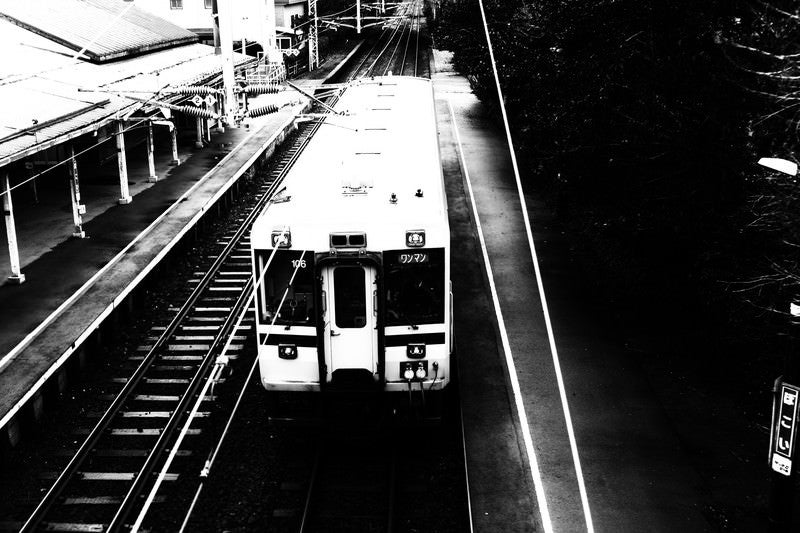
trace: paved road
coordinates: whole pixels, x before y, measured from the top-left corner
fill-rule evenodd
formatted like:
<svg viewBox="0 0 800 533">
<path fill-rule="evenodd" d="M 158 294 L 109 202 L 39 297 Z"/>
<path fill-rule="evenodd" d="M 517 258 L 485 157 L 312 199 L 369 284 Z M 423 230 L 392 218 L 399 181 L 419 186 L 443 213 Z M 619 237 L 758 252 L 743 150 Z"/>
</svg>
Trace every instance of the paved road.
<svg viewBox="0 0 800 533">
<path fill-rule="evenodd" d="M 587 530 L 587 505 L 596 531 L 704 531 L 710 528 L 701 513 L 700 484 L 663 409 L 655 399 L 637 364 L 610 332 L 599 325 L 604 303 L 583 294 L 581 278 L 569 260 L 569 241 L 552 226 L 548 209 L 534 198 L 526 196 L 564 385 L 560 388 L 518 196 L 505 137 L 469 90 L 467 81 L 451 72 L 445 55 L 437 54 L 437 72 L 434 76 L 443 160 L 451 210 L 456 329 L 474 519 L 477 531 L 494 531 L 501 522 L 508 531 L 545 530 L 541 502 L 545 502 L 555 532 Z M 475 239 L 475 221 L 467 194 L 471 183 L 503 321 L 498 320 L 479 243 Z M 531 466 L 511 382 L 517 378 L 537 465 Z M 509 372 L 501 336 L 504 323 L 516 372 Z M 565 402 L 571 414 L 576 446 L 571 446 L 565 414 Z M 582 468 L 587 498 L 580 495 L 576 455 Z M 541 492 L 536 492 L 535 477 L 541 478 Z"/>
</svg>

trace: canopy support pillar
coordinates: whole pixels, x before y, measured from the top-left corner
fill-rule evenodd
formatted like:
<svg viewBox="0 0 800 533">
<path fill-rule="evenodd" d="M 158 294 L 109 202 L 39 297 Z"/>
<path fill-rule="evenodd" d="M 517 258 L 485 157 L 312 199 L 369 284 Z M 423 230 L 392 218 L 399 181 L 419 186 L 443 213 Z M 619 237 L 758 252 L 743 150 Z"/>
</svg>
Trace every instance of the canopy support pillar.
<svg viewBox="0 0 800 533">
<path fill-rule="evenodd" d="M 15 222 L 13 212 L 13 205 L 11 195 L 10 181 L 8 172 L 5 172 L 3 177 L 2 198 L 3 210 L 5 217 L 5 222 L 9 252 L 11 274 L 8 279 L 11 283 L 20 284 L 25 282 L 25 276 L 21 271 L 16 234 Z"/>
<path fill-rule="evenodd" d="M 123 121 L 116 121 L 116 136 L 117 157 L 119 173 L 120 187 L 120 197 L 117 202 L 122 205 L 131 203 L 132 199 L 129 191 L 127 166 L 124 135 L 124 125 Z"/>
</svg>

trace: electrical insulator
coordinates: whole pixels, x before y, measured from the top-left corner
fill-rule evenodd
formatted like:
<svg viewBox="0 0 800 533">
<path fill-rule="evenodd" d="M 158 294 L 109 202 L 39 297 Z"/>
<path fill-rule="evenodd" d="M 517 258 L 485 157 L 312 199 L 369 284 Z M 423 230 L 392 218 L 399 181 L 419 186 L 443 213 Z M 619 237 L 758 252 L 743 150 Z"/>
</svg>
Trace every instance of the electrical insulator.
<svg viewBox="0 0 800 533">
<path fill-rule="evenodd" d="M 250 118 L 254 118 L 278 112 L 279 109 L 276 105 L 270 104 L 261 106 L 249 109 L 246 116 Z"/>
<path fill-rule="evenodd" d="M 280 91 L 278 86 L 273 84 L 251 84 L 253 85 L 248 85 L 241 90 L 245 92 L 249 95 L 276 94 Z"/>
<path fill-rule="evenodd" d="M 215 120 L 219 118 L 219 115 L 209 110 L 197 107 L 189 106 L 174 106 L 170 108 L 177 112 L 186 114 L 191 116 Z"/>
<path fill-rule="evenodd" d="M 203 96 L 217 94 L 220 92 L 216 89 L 211 87 L 205 86 L 182 86 L 167 89 L 168 92 L 177 94 L 186 95 L 199 95 Z"/>
</svg>

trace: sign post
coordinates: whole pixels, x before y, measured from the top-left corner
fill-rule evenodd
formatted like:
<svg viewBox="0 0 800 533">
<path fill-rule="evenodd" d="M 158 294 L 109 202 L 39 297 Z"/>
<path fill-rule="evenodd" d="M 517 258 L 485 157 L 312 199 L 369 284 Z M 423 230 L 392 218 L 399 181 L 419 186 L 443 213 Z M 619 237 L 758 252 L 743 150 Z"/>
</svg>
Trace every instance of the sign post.
<svg viewBox="0 0 800 533">
<path fill-rule="evenodd" d="M 769 532 L 789 532 L 792 527 L 792 509 L 794 497 L 794 480 L 797 442 L 798 415 L 800 399 L 800 387 L 790 384 L 800 379 L 800 308 L 797 303 L 800 299 L 796 297 L 790 306 L 790 331 L 791 347 L 787 350 L 784 365 L 784 375 L 775 380 L 770 438 L 769 461 L 771 472 L 771 485 L 769 499 Z"/>
<path fill-rule="evenodd" d="M 776 396 L 773 408 L 773 422 L 771 435 L 770 464 L 773 471 L 787 477 L 791 476 L 796 444 L 798 402 L 800 398 L 800 388 L 783 382 L 781 377 L 777 379 L 774 389 Z"/>
</svg>

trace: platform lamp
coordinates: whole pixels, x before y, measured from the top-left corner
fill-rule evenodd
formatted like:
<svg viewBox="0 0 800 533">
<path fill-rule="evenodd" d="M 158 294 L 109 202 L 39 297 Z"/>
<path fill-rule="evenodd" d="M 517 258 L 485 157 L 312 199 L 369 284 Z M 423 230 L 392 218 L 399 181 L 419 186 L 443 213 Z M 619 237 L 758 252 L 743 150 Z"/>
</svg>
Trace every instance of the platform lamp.
<svg viewBox="0 0 800 533">
<path fill-rule="evenodd" d="M 769 532 L 789 532 L 792 526 L 792 511 L 794 496 L 794 467 L 800 397 L 800 342 L 800 291 L 793 295 L 789 304 L 790 324 L 789 328 L 790 346 L 784 357 L 784 374 L 777 378 L 773 390 L 773 404 L 769 456 L 771 475 L 769 502 Z M 757 163 L 762 166 L 795 177 L 798 172 L 798 163 L 781 158 L 760 158 Z"/>
</svg>

